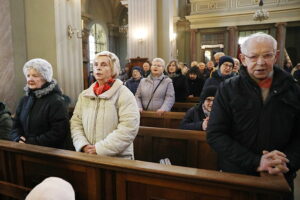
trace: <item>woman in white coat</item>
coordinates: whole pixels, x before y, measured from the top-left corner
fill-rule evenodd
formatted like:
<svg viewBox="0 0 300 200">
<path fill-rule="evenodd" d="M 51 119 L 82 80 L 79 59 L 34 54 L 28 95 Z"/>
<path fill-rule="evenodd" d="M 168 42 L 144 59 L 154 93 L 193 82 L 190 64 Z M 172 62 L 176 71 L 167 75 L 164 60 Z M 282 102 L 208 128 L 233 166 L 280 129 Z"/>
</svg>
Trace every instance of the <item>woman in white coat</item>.
<svg viewBox="0 0 300 200">
<path fill-rule="evenodd" d="M 118 79 L 115 78 L 118 77 L 120 66 L 118 57 L 114 54 L 108 51 L 104 51 L 99 53 L 95 56 L 93 72 L 94 76 L 97 81 L 80 94 L 71 121 L 71 132 L 74 146 L 77 151 L 85 152 L 85 153 L 134 159 L 133 142 L 138 131 L 140 116 L 136 101 L 131 91 Z"/>
</svg>

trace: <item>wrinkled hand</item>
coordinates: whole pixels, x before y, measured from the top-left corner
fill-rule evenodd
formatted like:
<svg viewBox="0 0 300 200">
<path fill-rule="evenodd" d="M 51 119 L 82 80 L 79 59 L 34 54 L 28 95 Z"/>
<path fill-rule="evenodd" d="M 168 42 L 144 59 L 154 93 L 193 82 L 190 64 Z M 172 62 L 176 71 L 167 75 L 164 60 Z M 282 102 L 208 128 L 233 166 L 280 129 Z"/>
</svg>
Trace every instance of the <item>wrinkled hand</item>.
<svg viewBox="0 0 300 200">
<path fill-rule="evenodd" d="M 155 112 L 159 115 L 157 116 L 162 116 L 165 111 L 160 109 L 159 109 Z"/>
<path fill-rule="evenodd" d="M 25 143 L 26 142 L 26 138 L 23 136 L 21 136 L 18 142 L 21 143 Z"/>
<path fill-rule="evenodd" d="M 87 145 L 83 147 L 82 150 L 84 152 L 90 154 L 96 154 L 96 149 L 94 145 Z"/>
<path fill-rule="evenodd" d="M 207 128 L 209 117 L 207 117 L 203 120 L 202 125 L 202 129 L 205 131 Z"/>
<path fill-rule="evenodd" d="M 286 164 L 290 161 L 287 159 L 285 154 L 279 151 L 275 150 L 271 152 L 266 151 L 264 150 L 261 158 L 259 168 L 258 166 L 257 171 L 261 172 L 264 171 L 268 172 L 270 174 L 280 174 L 288 172 L 289 170 Z"/>
<path fill-rule="evenodd" d="M 188 98 L 190 98 L 194 97 L 194 95 L 189 95 Z"/>
<path fill-rule="evenodd" d="M 139 108 L 139 112 L 143 112 L 143 108 Z"/>
</svg>

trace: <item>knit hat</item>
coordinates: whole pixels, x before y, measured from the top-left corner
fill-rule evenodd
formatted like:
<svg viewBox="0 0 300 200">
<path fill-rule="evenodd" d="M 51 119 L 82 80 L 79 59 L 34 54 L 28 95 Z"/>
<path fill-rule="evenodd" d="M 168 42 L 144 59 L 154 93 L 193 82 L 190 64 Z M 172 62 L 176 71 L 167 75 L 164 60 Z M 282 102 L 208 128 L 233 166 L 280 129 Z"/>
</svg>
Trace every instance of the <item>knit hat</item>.
<svg viewBox="0 0 300 200">
<path fill-rule="evenodd" d="M 187 72 L 190 74 L 195 74 L 199 75 L 199 69 L 196 65 L 195 67 L 193 67 Z"/>
<path fill-rule="evenodd" d="M 228 56 L 222 56 L 219 61 L 219 68 L 224 62 L 228 62 L 232 63 L 233 67 L 234 65 L 234 61 L 232 57 Z"/>
<path fill-rule="evenodd" d="M 52 199 L 61 200 L 75 200 L 75 193 L 73 188 L 71 184 L 68 182 L 60 178 L 56 177 L 49 177 L 33 188 L 29 194 L 27 196 L 25 200 L 42 200 L 40 199 L 47 200 L 54 200 Z"/>
<path fill-rule="evenodd" d="M 210 85 L 212 86 L 209 86 L 205 88 L 204 89 L 201 94 L 200 98 L 200 102 L 202 102 L 203 103 L 207 97 L 215 97 L 216 93 L 218 88 L 216 86 Z"/>
<path fill-rule="evenodd" d="M 132 73 L 134 69 L 135 70 L 136 70 L 140 72 L 141 74 L 142 70 L 141 67 L 137 66 L 134 66 L 132 69 Z"/>
<path fill-rule="evenodd" d="M 27 75 L 27 71 L 31 68 L 35 69 L 36 71 L 40 73 L 47 82 L 51 82 L 52 80 L 53 73 L 51 64 L 47 61 L 43 59 L 39 58 L 34 58 L 36 59 L 32 59 L 25 63 L 23 67 L 23 72 L 25 76 Z"/>
</svg>

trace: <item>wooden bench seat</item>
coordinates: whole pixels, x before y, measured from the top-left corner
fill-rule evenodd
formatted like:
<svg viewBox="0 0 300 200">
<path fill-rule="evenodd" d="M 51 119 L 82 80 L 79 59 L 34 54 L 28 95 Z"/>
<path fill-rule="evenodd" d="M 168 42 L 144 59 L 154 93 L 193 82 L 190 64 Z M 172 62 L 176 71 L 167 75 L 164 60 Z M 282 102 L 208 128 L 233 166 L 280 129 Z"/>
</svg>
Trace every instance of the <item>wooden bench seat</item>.
<svg viewBox="0 0 300 200">
<path fill-rule="evenodd" d="M 271 200 L 280 199 L 288 193 L 289 189 L 288 185 L 282 176 L 268 176 L 258 177 L 227 173 L 223 173 L 216 171 L 165 165 L 140 161 L 126 160 L 117 158 L 93 155 L 51 148 L 0 140 L 0 181 L 17 185 L 31 189 L 45 178 L 51 176 L 61 177 L 71 183 L 76 193 L 76 200 L 134 200 L 155 199 L 192 200 L 190 199 L 221 200 L 243 199 L 252 200 Z M 1 190 L 1 194 L 9 196 Z"/>
</svg>

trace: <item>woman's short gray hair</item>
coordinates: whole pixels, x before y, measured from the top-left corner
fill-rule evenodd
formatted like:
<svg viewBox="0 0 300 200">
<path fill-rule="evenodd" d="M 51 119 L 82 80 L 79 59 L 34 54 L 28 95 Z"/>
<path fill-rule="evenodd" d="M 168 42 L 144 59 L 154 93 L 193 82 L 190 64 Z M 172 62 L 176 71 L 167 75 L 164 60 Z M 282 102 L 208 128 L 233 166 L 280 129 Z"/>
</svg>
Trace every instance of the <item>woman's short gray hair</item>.
<svg viewBox="0 0 300 200">
<path fill-rule="evenodd" d="M 246 38 L 246 39 L 241 45 L 241 51 L 243 54 L 247 54 L 248 48 L 247 50 L 248 44 L 249 42 L 253 40 L 258 41 L 256 42 L 268 41 L 272 42 L 273 46 L 273 49 L 275 53 L 277 49 L 277 41 L 271 36 L 265 33 L 259 32 L 257 33 L 255 33 Z"/>
<path fill-rule="evenodd" d="M 41 74 L 44 79 L 48 82 L 51 82 L 52 80 L 53 73 L 52 66 L 49 62 L 43 59 L 39 58 L 34 58 L 36 59 L 32 59 L 25 63 L 23 67 L 23 72 L 26 78 L 26 76 L 29 69 L 34 69 Z"/>
<path fill-rule="evenodd" d="M 107 51 L 103 51 L 95 55 L 94 63 L 95 63 L 96 59 L 101 56 L 107 56 L 109 58 L 112 71 L 112 77 L 114 78 L 118 77 L 120 70 L 120 64 L 119 59 L 114 53 Z"/>
<path fill-rule="evenodd" d="M 165 68 L 165 61 L 161 58 L 154 58 L 152 61 L 152 65 L 155 61 L 156 62 L 162 63 L 160 64 L 164 67 L 162 68 Z"/>
</svg>

